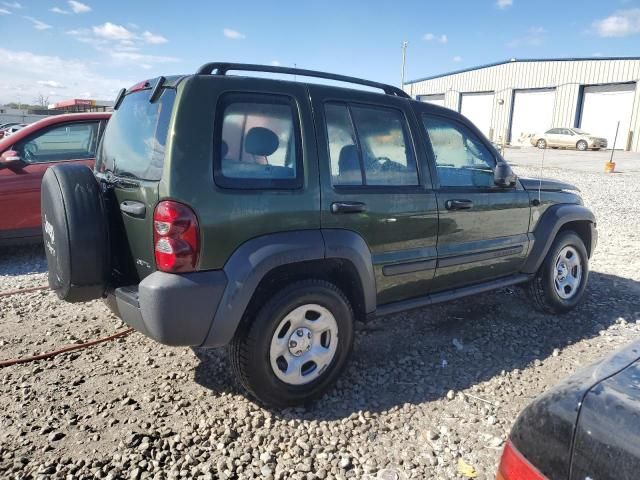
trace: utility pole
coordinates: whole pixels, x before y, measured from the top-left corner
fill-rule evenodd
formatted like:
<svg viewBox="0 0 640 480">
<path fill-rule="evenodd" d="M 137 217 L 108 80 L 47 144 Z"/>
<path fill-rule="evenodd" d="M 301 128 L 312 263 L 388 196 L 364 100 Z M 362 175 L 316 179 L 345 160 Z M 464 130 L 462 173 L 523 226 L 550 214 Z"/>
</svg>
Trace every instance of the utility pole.
<svg viewBox="0 0 640 480">
<path fill-rule="evenodd" d="M 407 41 L 403 41 L 402 46 L 402 60 L 401 81 L 401 88 L 403 88 L 405 83 L 405 77 L 406 55 L 406 51 L 408 46 L 408 42 Z"/>
</svg>

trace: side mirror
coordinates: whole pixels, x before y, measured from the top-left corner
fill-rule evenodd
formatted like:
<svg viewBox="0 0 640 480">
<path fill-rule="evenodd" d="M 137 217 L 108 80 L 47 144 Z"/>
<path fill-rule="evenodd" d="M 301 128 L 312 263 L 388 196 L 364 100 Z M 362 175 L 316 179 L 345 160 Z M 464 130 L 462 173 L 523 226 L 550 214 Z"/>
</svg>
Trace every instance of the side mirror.
<svg viewBox="0 0 640 480">
<path fill-rule="evenodd" d="M 498 186 L 504 188 L 509 188 L 515 186 L 517 177 L 515 173 L 512 170 L 508 163 L 502 161 L 497 163 L 494 173 L 494 183 Z"/>
<path fill-rule="evenodd" d="M 0 155 L 0 169 L 7 168 L 15 169 L 19 169 L 23 168 L 26 164 L 22 159 L 17 151 L 13 150 L 8 150 Z"/>
</svg>

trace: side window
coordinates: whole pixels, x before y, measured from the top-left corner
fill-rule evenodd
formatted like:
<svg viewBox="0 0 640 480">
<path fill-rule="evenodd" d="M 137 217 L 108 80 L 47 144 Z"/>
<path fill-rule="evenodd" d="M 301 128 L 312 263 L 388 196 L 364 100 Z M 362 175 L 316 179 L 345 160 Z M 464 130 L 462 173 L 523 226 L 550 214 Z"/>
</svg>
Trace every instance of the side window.
<svg viewBox="0 0 640 480">
<path fill-rule="evenodd" d="M 292 100 L 287 97 L 272 95 L 230 94 L 223 97 L 220 103 L 216 140 L 217 150 L 214 160 L 214 170 L 217 184 L 224 187 L 245 188 L 294 188 L 300 186 L 302 177 L 300 140 L 297 110 Z"/>
<path fill-rule="evenodd" d="M 494 157 L 477 136 L 462 124 L 442 117 L 434 117 L 423 115 L 422 120 L 429 137 L 435 158 L 438 178 L 441 187 L 471 187 L 488 188 L 494 186 L 494 169 L 496 161 Z"/>
<path fill-rule="evenodd" d="M 419 184 L 415 157 L 409 136 L 405 118 L 401 111 L 389 108 L 356 106 L 329 103 L 324 106 L 327 123 L 328 146 L 331 162 L 332 184 L 337 185 L 411 186 Z"/>
<path fill-rule="evenodd" d="M 99 122 L 63 124 L 49 129 L 43 133 L 38 133 L 20 142 L 16 148 L 22 158 L 29 163 L 42 163 L 59 161 L 89 159 L 95 158 L 97 147 L 97 135 Z"/>
</svg>

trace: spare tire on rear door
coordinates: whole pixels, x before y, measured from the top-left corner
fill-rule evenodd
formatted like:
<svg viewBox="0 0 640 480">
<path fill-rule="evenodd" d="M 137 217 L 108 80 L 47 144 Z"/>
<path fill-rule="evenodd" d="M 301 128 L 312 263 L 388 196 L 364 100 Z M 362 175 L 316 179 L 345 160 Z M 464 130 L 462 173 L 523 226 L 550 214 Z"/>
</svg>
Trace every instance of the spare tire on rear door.
<svg viewBox="0 0 640 480">
<path fill-rule="evenodd" d="M 50 288 L 56 292 L 59 298 L 71 302 L 82 302 L 102 297 L 105 291 L 110 270 L 110 260 L 106 212 L 100 187 L 91 169 L 83 165 L 59 165 L 48 169 L 43 177 L 41 193 L 41 206 L 44 243 L 48 265 L 48 279 Z"/>
</svg>

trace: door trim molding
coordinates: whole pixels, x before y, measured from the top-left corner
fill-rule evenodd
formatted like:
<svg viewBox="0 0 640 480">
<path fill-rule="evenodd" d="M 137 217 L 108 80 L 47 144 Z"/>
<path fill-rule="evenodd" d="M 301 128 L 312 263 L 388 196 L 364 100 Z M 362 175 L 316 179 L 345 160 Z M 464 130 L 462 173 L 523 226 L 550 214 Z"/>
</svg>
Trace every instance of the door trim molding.
<svg viewBox="0 0 640 480">
<path fill-rule="evenodd" d="M 503 257 L 521 254 L 525 246 L 521 245 L 515 245 L 517 246 L 512 246 L 475 253 L 458 255 L 438 259 L 437 266 L 439 268 L 455 266 Z"/>
</svg>

